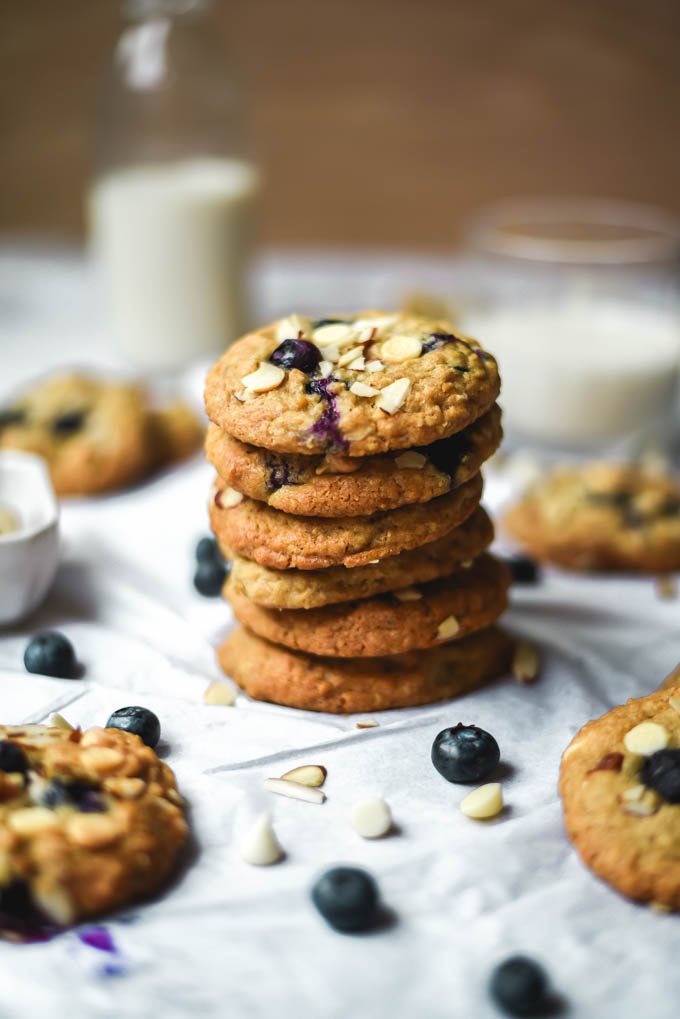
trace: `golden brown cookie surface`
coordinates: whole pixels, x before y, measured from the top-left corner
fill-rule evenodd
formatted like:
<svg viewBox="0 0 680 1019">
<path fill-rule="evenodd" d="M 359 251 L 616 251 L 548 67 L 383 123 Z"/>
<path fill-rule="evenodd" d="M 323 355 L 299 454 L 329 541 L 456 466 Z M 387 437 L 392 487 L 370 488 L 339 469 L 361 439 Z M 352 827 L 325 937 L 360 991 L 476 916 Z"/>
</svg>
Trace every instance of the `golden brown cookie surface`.
<svg viewBox="0 0 680 1019">
<path fill-rule="evenodd" d="M 500 387 L 496 362 L 476 342 L 457 335 L 449 323 L 406 315 L 366 312 L 347 319 L 316 322 L 296 315 L 243 337 L 226 352 L 209 373 L 205 392 L 207 415 L 217 425 L 240 440 L 283 453 L 310 454 L 338 450 L 353 456 L 365 456 L 432 443 L 467 427 L 493 405 Z"/>
<path fill-rule="evenodd" d="M 115 729 L 66 730 L 52 726 L 0 726 L 0 746 L 4 770 L 0 774 L 0 885 L 3 891 L 4 924 L 15 922 L 20 934 L 27 915 L 9 916 L 12 902 L 22 903 L 50 923 L 60 927 L 151 896 L 168 879 L 189 833 L 173 772 L 137 736 Z"/>
<path fill-rule="evenodd" d="M 675 910 L 680 909 L 680 687 L 664 689 L 616 708 L 586 725 L 574 738 L 564 753 L 560 773 L 560 786 L 568 835 L 588 867 L 623 894 L 633 899 L 656 904 Z"/>
<path fill-rule="evenodd" d="M 468 568 L 427 584 L 368 599 L 316 609 L 290 610 L 265 609 L 228 586 L 227 593 L 237 619 L 259 636 L 286 647 L 315 655 L 347 658 L 381 656 L 430 647 L 451 640 L 458 640 L 493 623 L 507 606 L 507 589 L 511 580 L 505 566 L 490 556 L 484 555 Z"/>
<path fill-rule="evenodd" d="M 306 710 L 347 714 L 426 704 L 461 695 L 503 674 L 509 665 L 513 643 L 510 637 L 498 628 L 492 627 L 457 642 L 430 649 L 386 657 L 359 659 L 317 658 L 276 646 L 240 627 L 230 634 L 218 651 L 220 665 L 251 697 Z"/>
</svg>

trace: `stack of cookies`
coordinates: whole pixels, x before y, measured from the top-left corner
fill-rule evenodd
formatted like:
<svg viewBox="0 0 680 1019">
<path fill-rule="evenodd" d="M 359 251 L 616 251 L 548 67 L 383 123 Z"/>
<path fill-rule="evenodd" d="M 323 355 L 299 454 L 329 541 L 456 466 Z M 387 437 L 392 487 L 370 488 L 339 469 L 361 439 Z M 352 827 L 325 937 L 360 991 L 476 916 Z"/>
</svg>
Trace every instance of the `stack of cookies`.
<svg viewBox="0 0 680 1019">
<path fill-rule="evenodd" d="M 243 337 L 217 362 L 207 378 L 206 407 L 211 422 L 205 450 L 218 475 L 210 501 L 210 521 L 221 550 L 233 565 L 224 592 L 240 625 L 219 648 L 220 666 L 252 697 L 301 708 L 345 713 L 370 711 L 432 702 L 460 694 L 505 671 L 512 649 L 509 637 L 493 625 L 506 606 L 509 578 L 504 566 L 484 551 L 493 539 L 493 524 L 479 504 L 482 492 L 481 465 L 498 447 L 502 434 L 497 397 L 501 385 L 495 360 L 475 342 L 457 335 L 449 323 L 417 316 L 366 312 L 350 317 L 317 320 L 295 315 Z"/>
</svg>

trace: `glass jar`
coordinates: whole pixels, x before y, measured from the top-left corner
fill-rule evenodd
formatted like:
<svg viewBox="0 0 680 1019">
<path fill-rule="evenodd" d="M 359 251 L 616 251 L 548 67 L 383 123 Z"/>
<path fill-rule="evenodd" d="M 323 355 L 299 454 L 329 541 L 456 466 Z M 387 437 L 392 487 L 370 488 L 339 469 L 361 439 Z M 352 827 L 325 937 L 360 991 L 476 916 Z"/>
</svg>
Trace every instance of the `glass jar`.
<svg viewBox="0 0 680 1019">
<path fill-rule="evenodd" d="M 113 329 L 122 354 L 142 368 L 174 369 L 199 355 L 223 349 L 248 326 L 248 265 L 259 176 L 251 155 L 245 131 L 241 96 L 231 62 L 211 27 L 207 0 L 129 0 L 123 5 L 127 20 L 102 86 L 96 128 L 96 167 L 88 204 L 92 241 L 110 303 Z"/>
</svg>

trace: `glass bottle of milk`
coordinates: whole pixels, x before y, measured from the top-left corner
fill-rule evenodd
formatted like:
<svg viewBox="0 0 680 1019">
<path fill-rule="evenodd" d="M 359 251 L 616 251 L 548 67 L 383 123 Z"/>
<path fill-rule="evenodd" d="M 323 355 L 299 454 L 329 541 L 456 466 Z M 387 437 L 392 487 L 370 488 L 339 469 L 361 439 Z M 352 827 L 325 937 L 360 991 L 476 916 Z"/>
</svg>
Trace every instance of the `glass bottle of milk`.
<svg viewBox="0 0 680 1019">
<path fill-rule="evenodd" d="M 123 8 L 128 21 L 118 43 L 104 83 L 99 106 L 96 175 L 89 194 L 89 220 L 94 249 L 108 296 L 113 328 L 122 354 L 141 368 L 162 370 L 176 368 L 199 356 L 224 348 L 248 326 L 247 288 L 252 222 L 259 181 L 257 168 L 249 157 L 243 123 L 241 96 L 230 70 L 230 61 L 206 17 L 209 0 L 126 0 Z"/>
</svg>

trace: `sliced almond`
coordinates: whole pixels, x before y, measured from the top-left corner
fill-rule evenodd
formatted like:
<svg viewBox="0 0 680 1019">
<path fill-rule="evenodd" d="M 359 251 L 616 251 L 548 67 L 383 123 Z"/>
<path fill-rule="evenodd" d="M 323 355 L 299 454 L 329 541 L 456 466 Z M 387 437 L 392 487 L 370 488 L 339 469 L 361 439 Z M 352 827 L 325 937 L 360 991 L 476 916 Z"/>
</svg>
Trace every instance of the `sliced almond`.
<svg viewBox="0 0 680 1019">
<path fill-rule="evenodd" d="M 301 784 L 297 782 L 276 778 L 265 779 L 264 788 L 271 792 L 290 798 L 306 801 L 311 803 L 322 804 L 326 799 L 325 795 L 320 789 Z"/>
<path fill-rule="evenodd" d="M 522 684 L 529 684 L 535 681 L 538 675 L 540 661 L 537 649 L 527 641 L 523 640 L 518 640 L 515 646 L 512 663 L 512 672 L 514 677 Z"/>
<path fill-rule="evenodd" d="M 339 361 L 340 355 L 340 348 L 336 345 L 330 345 L 330 344 L 318 349 L 322 350 L 323 360 L 330 363 L 331 365 L 335 365 Z"/>
<path fill-rule="evenodd" d="M 318 765 L 306 765 L 293 768 L 281 776 L 282 780 L 295 782 L 302 785 L 310 787 L 319 787 L 323 785 L 327 776 L 327 771 L 325 767 Z"/>
<path fill-rule="evenodd" d="M 503 808 L 502 786 L 498 783 L 488 783 L 472 791 L 460 802 L 460 810 L 468 817 L 475 819 L 487 819 L 498 815 Z"/>
<path fill-rule="evenodd" d="M 371 373 L 379 372 L 385 368 L 383 362 L 378 359 L 375 359 L 366 363 L 365 370 Z"/>
<path fill-rule="evenodd" d="M 244 861 L 255 866 L 267 866 L 276 863 L 283 856 L 283 850 L 272 827 L 270 816 L 265 813 L 258 818 L 246 833 L 239 844 L 239 852 Z"/>
<path fill-rule="evenodd" d="M 319 327 L 313 331 L 313 342 L 321 348 L 330 344 L 340 346 L 344 346 L 349 342 L 354 342 L 356 333 L 355 324 L 343 323 L 333 323 Z"/>
<path fill-rule="evenodd" d="M 389 805 L 381 798 L 374 797 L 361 800 L 354 804 L 351 813 L 351 824 L 355 831 L 364 838 L 379 838 L 385 835 L 392 826 L 392 817 Z"/>
<path fill-rule="evenodd" d="M 356 381 L 349 386 L 349 390 L 354 396 L 370 398 L 379 394 L 380 390 L 360 381 Z"/>
<path fill-rule="evenodd" d="M 217 679 L 211 682 L 203 693 L 203 702 L 209 705 L 232 706 L 236 703 L 237 692 L 234 685 L 226 680 Z"/>
<path fill-rule="evenodd" d="M 393 591 L 394 597 L 403 602 L 409 602 L 421 600 L 423 596 L 421 592 L 414 587 L 408 587 L 394 592 Z"/>
<path fill-rule="evenodd" d="M 215 499 L 217 505 L 224 509 L 232 508 L 240 503 L 244 497 L 242 493 L 231 487 L 228 487 L 217 492 Z"/>
<path fill-rule="evenodd" d="M 623 741 L 626 747 L 631 753 L 641 756 L 649 756 L 657 751 L 665 748 L 669 741 L 669 732 L 661 725 L 651 721 L 645 721 L 634 727 L 625 734 Z"/>
<path fill-rule="evenodd" d="M 382 343 L 380 350 L 381 358 L 384 362 L 391 364 L 400 363 L 419 358 L 422 352 L 422 343 L 420 339 L 408 335 L 398 334 L 391 337 Z"/>
<path fill-rule="evenodd" d="M 363 346 L 354 346 L 341 354 L 338 360 L 338 367 L 344 367 L 350 364 L 350 362 L 363 355 Z"/>
<path fill-rule="evenodd" d="M 322 378 L 327 378 L 331 373 L 333 369 L 333 363 L 328 360 L 322 360 L 317 367 L 317 377 Z"/>
<path fill-rule="evenodd" d="M 282 384 L 286 376 L 285 370 L 279 366 L 266 361 L 261 361 L 257 369 L 242 378 L 241 382 L 245 389 L 253 393 L 263 393 L 276 389 Z"/>
<path fill-rule="evenodd" d="M 73 731 L 75 729 L 59 712 L 50 713 L 48 724 L 55 727 L 69 731 Z"/>
<path fill-rule="evenodd" d="M 350 370 L 357 371 L 363 371 L 365 368 L 365 359 L 363 356 L 359 356 L 349 363 L 346 367 Z"/>
<path fill-rule="evenodd" d="M 47 830 L 59 826 L 59 820 L 54 811 L 41 806 L 27 807 L 8 814 L 6 821 L 11 830 L 21 836 L 29 836 L 38 835 Z"/>
<path fill-rule="evenodd" d="M 300 335 L 305 336 L 311 335 L 311 320 L 306 316 L 296 314 L 292 314 L 279 322 L 276 328 L 276 337 L 279 342 L 289 339 L 297 339 Z"/>
<path fill-rule="evenodd" d="M 622 808 L 625 813 L 635 816 L 651 816 L 658 810 L 660 803 L 660 798 L 656 792 L 652 790 L 643 788 L 643 793 L 639 796 L 634 796 L 629 798 L 625 798 L 625 792 L 622 796 Z"/>
<path fill-rule="evenodd" d="M 395 457 L 395 463 L 398 468 L 403 469 L 421 469 L 427 464 L 427 457 L 419 452 L 413 450 L 409 450 Z"/>
<path fill-rule="evenodd" d="M 642 799 L 646 788 L 643 784 L 638 784 L 623 791 L 621 798 L 626 801 L 637 801 Z"/>
<path fill-rule="evenodd" d="M 402 405 L 410 388 L 411 384 L 410 380 L 406 378 L 400 378 L 381 390 L 379 396 L 376 400 L 376 406 L 385 412 L 391 414 L 395 413 Z"/>
<path fill-rule="evenodd" d="M 439 624 L 437 632 L 437 640 L 444 641 L 453 638 L 458 632 L 460 628 L 460 625 L 457 619 L 453 616 L 449 616 Z"/>
<path fill-rule="evenodd" d="M 377 721 L 370 719 L 365 720 L 360 720 L 355 723 L 355 727 L 358 729 L 367 729 L 379 727 L 379 723 Z"/>
</svg>

